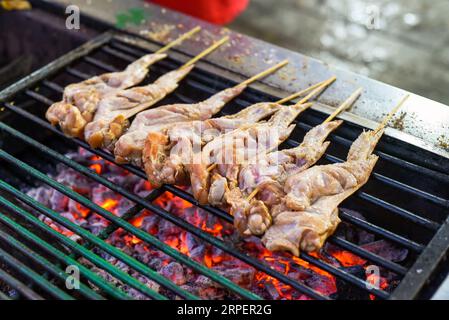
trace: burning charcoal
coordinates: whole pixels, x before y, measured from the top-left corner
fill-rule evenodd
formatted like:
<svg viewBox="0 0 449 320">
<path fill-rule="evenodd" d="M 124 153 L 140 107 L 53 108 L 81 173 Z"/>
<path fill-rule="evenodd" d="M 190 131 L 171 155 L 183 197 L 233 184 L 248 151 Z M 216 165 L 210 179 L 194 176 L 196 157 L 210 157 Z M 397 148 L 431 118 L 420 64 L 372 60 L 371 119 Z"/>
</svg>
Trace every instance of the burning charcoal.
<svg viewBox="0 0 449 320">
<path fill-rule="evenodd" d="M 196 279 L 195 284 L 196 285 L 198 290 L 196 293 L 200 298 L 205 299 L 222 299 L 225 295 L 225 294 L 224 290 L 220 289 L 222 287 L 210 279 L 203 275 L 201 275 Z"/>
<path fill-rule="evenodd" d="M 83 194 L 89 194 L 92 188 L 92 183 L 85 177 L 72 169 L 68 169 L 66 168 L 57 175 L 55 179 L 60 183 L 72 188 L 77 192 Z"/>
<path fill-rule="evenodd" d="M 206 249 L 204 245 L 200 245 L 191 250 L 190 253 L 190 257 L 194 260 L 200 263 L 203 263 Z"/>
<path fill-rule="evenodd" d="M 212 247 L 211 250 L 211 258 L 213 263 L 216 264 L 222 263 L 227 257 L 226 253 L 222 250 L 216 247 Z"/>
<path fill-rule="evenodd" d="M 346 222 L 342 222 L 336 232 L 335 235 L 343 238 L 354 243 L 363 244 L 371 242 L 375 240 L 375 236 L 368 232 L 357 228 L 351 224 Z M 342 209 L 347 213 L 355 217 L 365 221 L 366 220 L 364 216 L 358 212 L 353 210 L 347 209 Z"/>
<path fill-rule="evenodd" d="M 120 217 L 135 205 L 133 202 L 128 199 L 123 197 L 123 198 L 120 199 L 116 209 L 115 211 L 116 215 Z"/>
<path fill-rule="evenodd" d="M 171 262 L 160 270 L 160 273 L 165 277 L 169 279 L 174 283 L 177 285 L 182 285 L 186 283 L 186 279 L 183 268 L 179 263 L 175 262 Z"/>
<path fill-rule="evenodd" d="M 146 197 L 151 191 L 150 187 L 148 182 L 142 179 L 138 179 L 140 180 L 134 185 L 132 192 L 136 194 L 141 197 Z"/>
<path fill-rule="evenodd" d="M 60 212 L 64 211 L 67 209 L 69 198 L 61 193 L 55 190 L 52 190 L 49 200 L 50 208 L 55 211 Z"/>
<path fill-rule="evenodd" d="M 283 294 L 282 288 L 278 287 L 271 281 L 265 281 L 263 285 L 265 290 L 269 293 L 269 299 L 276 300 L 284 300 L 286 299 L 286 295 Z"/>
<path fill-rule="evenodd" d="M 64 212 L 59 215 L 65 218 L 78 225 L 80 225 L 86 222 L 84 219 L 80 218 L 79 218 L 72 213 L 70 212 Z"/>
<path fill-rule="evenodd" d="M 158 284 L 151 280 L 141 275 L 137 274 L 133 273 L 135 274 L 132 274 L 137 280 L 156 292 L 160 292 L 160 287 Z M 123 286 L 124 291 L 128 293 L 133 299 L 140 300 L 148 300 L 149 298 L 133 288 L 125 288 L 125 286 Z"/>
<path fill-rule="evenodd" d="M 159 223 L 159 229 L 158 236 L 161 238 L 166 237 L 170 235 L 176 235 L 179 237 L 180 232 L 181 234 L 181 229 L 170 222 L 166 220 L 160 220 Z"/>
<path fill-rule="evenodd" d="M 49 207 L 50 206 L 50 202 L 49 202 L 52 191 L 49 189 L 45 187 L 37 187 L 39 188 L 32 189 L 27 192 L 27 195 L 31 197 L 45 206 Z"/>
<path fill-rule="evenodd" d="M 155 234 L 156 233 L 158 229 L 159 221 L 161 220 L 159 216 L 153 214 L 145 217 L 144 218 L 142 222 L 141 229 L 151 234 Z"/>
<path fill-rule="evenodd" d="M 324 295 L 329 296 L 335 293 L 336 292 L 336 288 L 335 283 L 331 277 L 327 277 L 316 273 L 313 273 L 313 275 L 304 280 L 305 284 Z"/>
<path fill-rule="evenodd" d="M 247 268 L 224 268 L 220 266 L 212 268 L 220 274 L 229 279 L 233 282 L 241 286 L 246 288 L 250 288 L 252 285 L 254 281 L 255 274 L 255 270 L 254 269 L 249 267 Z"/>
<path fill-rule="evenodd" d="M 83 227 L 87 229 L 96 235 L 98 234 L 105 228 L 110 224 L 107 220 L 96 214 L 93 214 L 88 217 L 87 222 Z"/>
<path fill-rule="evenodd" d="M 337 290 L 336 294 L 336 299 L 341 300 L 369 300 L 370 298 L 368 291 L 357 287 L 343 280 L 339 276 L 336 279 L 336 286 Z M 365 269 L 361 266 L 351 266 L 353 267 L 342 268 L 345 272 L 349 273 L 365 281 L 366 279 Z"/>
<path fill-rule="evenodd" d="M 185 242 L 187 246 L 189 252 L 191 252 L 197 247 L 200 245 L 200 242 L 199 242 L 197 237 L 194 236 L 190 233 L 185 233 Z"/>
<path fill-rule="evenodd" d="M 358 230 L 358 244 L 360 245 L 372 242 L 375 240 L 375 236 L 372 234 L 366 231 L 362 230 Z"/>
<path fill-rule="evenodd" d="M 149 267 L 155 270 L 159 270 L 163 267 L 164 263 L 162 259 L 151 257 L 153 256 L 149 255 L 147 256 L 149 257 L 145 258 L 149 260 L 145 263 L 147 263 Z"/>
<path fill-rule="evenodd" d="M 111 190 L 106 187 L 102 185 L 98 185 L 92 188 L 92 198 L 91 200 L 105 209 L 109 211 L 114 212 L 115 207 L 116 208 L 121 197 Z"/>
<path fill-rule="evenodd" d="M 396 262 L 400 262 L 405 260 L 408 254 L 408 250 L 404 248 L 399 248 L 395 246 L 390 242 L 383 240 L 372 242 L 361 246 L 365 249 L 390 261 Z"/>
</svg>

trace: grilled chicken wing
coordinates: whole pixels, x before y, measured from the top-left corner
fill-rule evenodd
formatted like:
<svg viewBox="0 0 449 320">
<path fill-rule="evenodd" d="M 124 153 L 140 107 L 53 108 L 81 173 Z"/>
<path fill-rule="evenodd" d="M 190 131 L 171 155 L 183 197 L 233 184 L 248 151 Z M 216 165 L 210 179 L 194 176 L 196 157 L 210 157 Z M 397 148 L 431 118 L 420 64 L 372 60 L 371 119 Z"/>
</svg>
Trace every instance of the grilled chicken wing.
<svg viewBox="0 0 449 320">
<path fill-rule="evenodd" d="M 195 198 L 201 203 L 208 203 L 209 199 L 210 179 L 217 173 L 224 177 L 233 185 L 237 185 L 238 179 L 239 165 L 246 162 L 250 159 L 256 162 L 259 157 L 274 149 L 288 137 L 294 128 L 293 121 L 309 105 L 293 105 L 291 106 L 282 106 L 272 117 L 269 121 L 245 126 L 216 138 L 202 148 L 200 161 L 187 166 L 190 173 L 192 189 Z M 208 167 L 213 163 L 217 164 L 216 168 L 209 172 Z"/>
<path fill-rule="evenodd" d="M 82 137 L 83 131 L 86 124 L 92 120 L 99 102 L 105 95 L 114 91 L 131 87 L 137 84 L 143 80 L 149 71 L 149 66 L 166 57 L 166 54 L 149 54 L 144 56 L 132 63 L 123 71 L 103 74 L 86 80 L 79 83 L 68 85 L 64 90 L 62 101 L 57 102 L 50 106 L 46 113 L 46 117 L 52 125 L 59 125 L 64 133 L 69 136 L 78 137 Z"/>
<path fill-rule="evenodd" d="M 287 195 L 281 203 L 272 209 L 273 224 L 266 232 L 262 240 L 267 248 L 274 251 L 289 251 L 297 257 L 301 249 L 308 252 L 319 250 L 330 235 L 334 232 L 340 221 L 338 217 L 338 207 L 340 203 L 359 189 L 366 183 L 378 159 L 372 152 L 383 132 L 375 133 L 371 131 L 362 133 L 351 147 L 346 162 L 320 166 L 316 166 L 288 178 L 284 188 Z"/>
<path fill-rule="evenodd" d="M 88 123 L 85 128 L 85 140 L 94 148 L 102 147 L 111 149 L 117 140 L 129 126 L 128 113 L 139 106 L 139 104 L 156 102 L 162 99 L 177 88 L 180 81 L 191 71 L 194 66 L 192 65 L 188 67 L 174 70 L 165 74 L 158 78 L 155 82 L 145 86 L 118 91 L 104 97 L 100 102 L 92 122 Z"/>
<path fill-rule="evenodd" d="M 214 190 L 216 182 L 212 183 L 209 195 L 210 200 L 214 191 L 215 195 L 214 201 L 226 201 L 230 206 L 230 211 L 234 218 L 235 225 L 238 231 L 244 235 L 262 235 L 270 225 L 271 221 L 270 211 L 273 206 L 280 203 L 282 199 L 285 195 L 283 187 L 287 178 L 305 170 L 313 165 L 321 158 L 330 143 L 325 141 L 329 134 L 342 124 L 342 120 L 337 120 L 321 124 L 311 129 L 305 136 L 302 143 L 297 147 L 269 153 L 264 156 L 260 157 L 256 163 L 250 163 L 242 166 L 240 170 L 238 181 L 238 188 L 234 188 L 226 193 L 219 193 Z M 248 196 L 257 188 L 258 190 L 257 196 L 250 200 L 247 200 Z"/>
<path fill-rule="evenodd" d="M 156 185 L 160 185 L 164 183 L 181 185 L 189 182 L 185 165 L 198 161 L 194 157 L 198 155 L 203 145 L 229 130 L 233 130 L 249 123 L 257 122 L 273 113 L 279 109 L 279 105 L 272 103 L 258 103 L 246 108 L 238 113 L 232 115 L 209 119 L 204 121 L 192 121 L 179 124 L 170 128 L 164 132 L 151 132 L 146 140 L 143 155 L 144 168 L 150 181 Z"/>
<path fill-rule="evenodd" d="M 201 102 L 194 104 L 177 104 L 165 106 L 145 111 L 138 114 L 125 134 L 119 138 L 115 145 L 114 153 L 117 163 L 132 163 L 139 166 L 142 166 L 142 153 L 146 139 L 149 133 L 165 132 L 172 127 L 177 128 L 190 121 L 197 120 L 205 120 L 210 118 L 224 107 L 224 105 L 241 93 L 246 88 L 245 84 L 224 90 Z M 151 139 L 160 139 L 155 136 Z M 155 144 L 158 141 L 154 140 Z"/>
</svg>

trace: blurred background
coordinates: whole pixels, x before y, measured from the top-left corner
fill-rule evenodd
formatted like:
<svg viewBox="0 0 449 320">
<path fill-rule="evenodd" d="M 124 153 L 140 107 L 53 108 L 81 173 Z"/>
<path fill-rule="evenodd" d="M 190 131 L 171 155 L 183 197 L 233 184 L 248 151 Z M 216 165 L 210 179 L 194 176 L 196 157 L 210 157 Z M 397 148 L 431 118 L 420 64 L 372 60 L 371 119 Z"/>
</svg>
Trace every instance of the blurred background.
<svg viewBox="0 0 449 320">
<path fill-rule="evenodd" d="M 449 105 L 449 0 L 396 0 L 392 1 L 380 0 L 284 0 L 280 1 L 268 0 L 251 0 L 245 11 L 227 26 L 232 29 L 316 58 L 344 69 L 350 70 L 396 86 L 444 103 Z"/>
<path fill-rule="evenodd" d="M 449 0 L 277 0 L 141 0 L 169 7 L 200 18 L 313 57 L 338 67 L 365 75 L 449 105 Z M 46 49 L 35 46 L 36 38 L 42 37 L 44 42 L 51 33 L 43 31 L 36 33 L 33 26 L 29 27 L 11 29 L 11 16 L 0 11 L 0 71 L 0 89 L 18 77 L 14 73 L 27 74 L 31 68 L 33 56 L 17 56 L 17 52 L 33 52 L 43 50 L 42 58 L 51 58 L 46 56 Z M 0 7 L 7 7 L 14 3 L 27 3 L 22 0 L 0 1 Z M 72 47 L 60 44 L 71 40 L 59 37 L 55 43 L 57 47 Z M 29 24 L 22 15 L 16 14 L 17 24 Z M 121 0 L 94 0 L 107 2 L 107 6 L 113 7 L 114 3 Z M 93 0 L 85 0 L 85 7 L 93 4 Z M 2 57 L 7 57 L 7 68 L 2 61 Z M 30 47 L 26 51 L 19 46 Z M 55 50 L 55 58 L 60 54 Z"/>
</svg>

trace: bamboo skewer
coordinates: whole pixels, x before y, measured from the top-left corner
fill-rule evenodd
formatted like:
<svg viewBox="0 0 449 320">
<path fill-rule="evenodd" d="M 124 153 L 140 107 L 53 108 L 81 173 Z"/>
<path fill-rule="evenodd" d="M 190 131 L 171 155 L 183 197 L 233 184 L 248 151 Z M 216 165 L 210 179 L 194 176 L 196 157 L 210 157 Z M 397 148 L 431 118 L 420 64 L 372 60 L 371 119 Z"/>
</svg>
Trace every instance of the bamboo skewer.
<svg viewBox="0 0 449 320">
<path fill-rule="evenodd" d="M 243 85 L 248 85 L 276 71 L 286 65 L 289 61 L 285 60 L 281 62 L 269 68 L 269 69 L 265 70 L 238 84 L 235 87 Z M 154 104 L 154 101 L 150 101 L 144 103 L 138 104 L 134 107 L 128 110 L 130 112 L 128 112 L 124 115 L 125 119 L 127 119 Z"/>
<path fill-rule="evenodd" d="M 326 123 L 331 121 L 342 112 L 345 110 L 350 108 L 359 97 L 364 89 L 360 88 L 355 91 L 342 103 L 340 105 L 331 115 L 322 122 L 322 124 Z M 259 191 L 259 187 L 256 187 L 250 194 L 247 198 L 248 203 L 252 198 L 256 196 Z"/>
<path fill-rule="evenodd" d="M 359 88 L 350 95 L 350 97 L 345 100 L 331 115 L 322 122 L 326 123 L 331 121 L 342 112 L 345 110 L 349 109 L 360 96 L 362 92 L 363 88 Z"/>
<path fill-rule="evenodd" d="M 293 99 L 297 97 L 299 97 L 301 92 L 303 94 L 312 90 L 309 94 L 296 103 L 295 105 L 305 104 L 310 98 L 321 92 L 334 81 L 337 80 L 335 76 L 332 77 L 326 80 L 316 84 L 297 93 L 291 95 L 278 101 L 277 103 L 284 102 L 288 101 L 287 98 Z M 213 170 L 217 165 L 216 163 L 211 165 L 206 169 L 209 172 Z M 305 107 L 307 108 L 313 105 L 311 104 L 307 106 Z"/>
<path fill-rule="evenodd" d="M 361 94 L 362 88 L 359 88 L 330 115 L 323 123 L 329 122 L 344 110 L 350 107 L 356 100 Z M 380 130 L 384 129 L 387 124 L 409 97 L 411 95 L 407 95 L 403 97 L 399 103 L 395 106 L 383 120 L 376 129 L 371 132 L 376 135 Z M 256 187 L 247 198 L 247 201 L 249 201 L 256 196 L 259 191 L 257 187 Z"/>
<path fill-rule="evenodd" d="M 225 43 L 229 40 L 229 36 L 226 36 L 221 39 L 217 41 L 209 47 L 188 61 L 183 65 L 178 69 L 183 69 L 195 63 L 202 58 L 212 52 Z"/>
<path fill-rule="evenodd" d="M 244 81 L 237 85 L 238 86 L 244 85 L 248 85 L 254 82 L 259 79 L 269 75 L 270 74 L 274 72 L 288 64 L 288 60 L 284 60 L 279 63 L 259 73 Z"/>
<path fill-rule="evenodd" d="M 162 53 L 181 43 L 185 40 L 189 38 L 201 30 L 201 28 L 200 26 L 196 26 L 196 27 L 178 37 L 178 38 L 164 46 L 155 52 L 156 53 Z"/>
<path fill-rule="evenodd" d="M 259 192 L 259 188 L 257 187 L 256 187 L 247 198 L 247 200 L 248 202 L 252 200 L 252 198 L 254 198 L 257 194 Z"/>
<path fill-rule="evenodd" d="M 379 125 L 373 132 L 376 134 L 380 131 L 385 128 L 388 123 L 394 115 L 402 106 L 405 102 L 410 96 L 409 94 L 408 94 L 404 96 L 400 101 L 389 113 L 383 120 Z"/>
<path fill-rule="evenodd" d="M 324 81 L 317 83 L 307 88 L 293 94 L 282 99 L 277 101 L 276 103 L 281 104 L 290 101 L 307 93 L 322 85 L 325 81 Z"/>
<path fill-rule="evenodd" d="M 220 46 L 229 40 L 229 36 L 227 36 L 219 40 L 203 51 L 177 69 L 180 70 L 189 66 L 193 64 L 205 56 L 209 54 L 215 50 Z M 162 99 L 158 99 L 140 103 L 138 103 L 123 114 L 124 119 L 128 119 L 140 112 L 160 101 Z"/>
<path fill-rule="evenodd" d="M 319 94 L 337 79 L 335 78 L 337 77 L 333 76 L 332 77 L 324 81 L 318 86 L 315 88 L 307 95 L 295 104 L 301 104 L 305 103 L 310 99 L 316 95 Z"/>
</svg>

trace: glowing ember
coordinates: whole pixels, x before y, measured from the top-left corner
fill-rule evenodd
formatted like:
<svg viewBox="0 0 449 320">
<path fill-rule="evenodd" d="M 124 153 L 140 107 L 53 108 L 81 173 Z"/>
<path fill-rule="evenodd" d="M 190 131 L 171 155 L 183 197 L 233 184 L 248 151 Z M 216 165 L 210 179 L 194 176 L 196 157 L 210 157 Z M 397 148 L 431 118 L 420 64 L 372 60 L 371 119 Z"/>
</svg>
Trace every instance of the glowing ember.
<svg viewBox="0 0 449 320">
<path fill-rule="evenodd" d="M 101 207 L 107 210 L 111 210 L 117 207 L 118 203 L 118 201 L 114 199 L 107 199 L 102 203 L 100 205 Z"/>
<path fill-rule="evenodd" d="M 78 203 L 75 204 L 75 205 L 82 218 L 86 218 L 90 212 L 91 211 L 87 208 L 86 208 L 80 204 Z"/>
<path fill-rule="evenodd" d="M 274 278 L 245 264 L 241 261 L 210 245 L 147 210 L 143 210 L 129 220 L 132 225 L 146 231 L 171 247 L 240 285 L 268 299 L 309 299 L 304 295 Z M 190 203 L 168 192 L 164 192 L 152 203 L 171 214 L 177 216 L 214 237 L 240 247 L 242 251 L 262 261 L 271 268 L 326 295 L 338 294 L 339 285 L 333 275 L 297 257 L 284 253 L 273 253 L 266 249 L 257 238 L 239 239 L 234 233 L 233 225 L 222 222 L 215 216 L 195 207 Z M 181 265 L 163 253 L 149 246 L 137 237 L 119 228 L 106 240 L 110 243 L 147 264 L 155 270 L 203 298 L 234 298 L 232 294 L 186 267 Z M 45 186 L 30 190 L 29 194 L 41 202 L 49 202 L 48 207 L 95 234 L 99 233 L 108 226 L 109 222 L 83 206 Z M 125 198 L 75 172 L 62 169 L 56 178 L 77 192 L 89 198 L 103 208 L 120 216 L 135 204 Z M 144 198 L 153 188 L 148 181 L 144 181 L 111 163 L 80 149 L 80 151 L 69 155 L 111 181 Z M 333 246 L 327 246 L 321 254 L 315 253 L 311 255 L 339 268 L 349 268 L 357 266 L 367 269 L 369 262 L 349 252 Z M 367 282 L 386 290 L 390 288 L 391 276 L 370 274 L 366 276 Z M 41 216 L 42 220 L 60 233 L 73 238 L 78 236 L 48 218 Z M 104 256 L 113 263 L 118 262 L 108 256 Z"/>
</svg>

